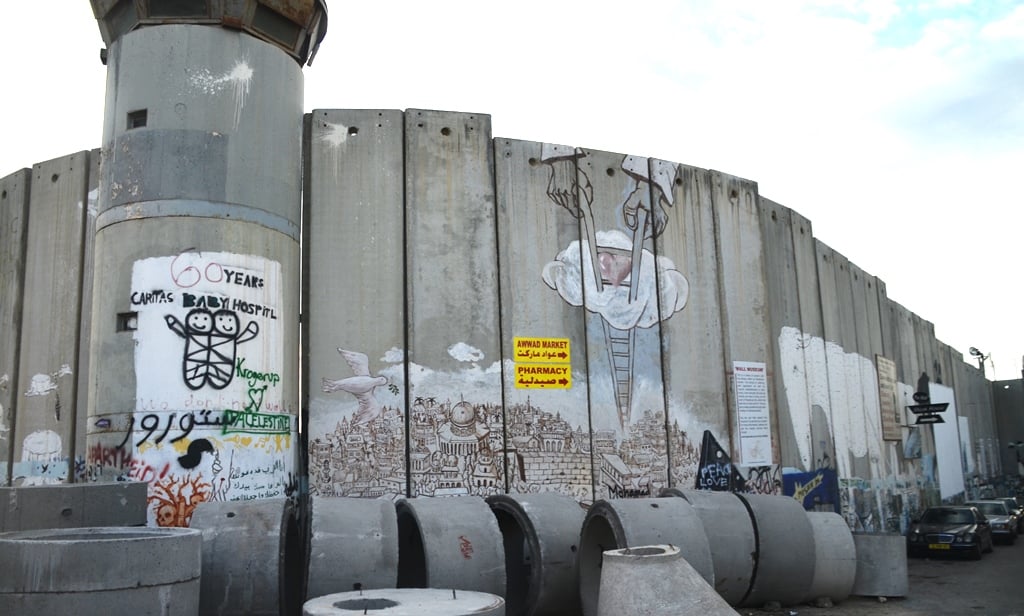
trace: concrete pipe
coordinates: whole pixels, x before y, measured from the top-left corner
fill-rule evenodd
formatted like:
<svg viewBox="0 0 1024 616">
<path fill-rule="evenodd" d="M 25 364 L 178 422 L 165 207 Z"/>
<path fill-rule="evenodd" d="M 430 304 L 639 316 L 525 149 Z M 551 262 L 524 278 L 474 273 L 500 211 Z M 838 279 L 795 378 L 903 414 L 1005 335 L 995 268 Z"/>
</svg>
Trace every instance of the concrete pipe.
<svg viewBox="0 0 1024 616">
<path fill-rule="evenodd" d="M 397 587 L 399 553 L 397 516 L 394 504 L 388 500 L 336 497 L 309 497 L 309 550 L 305 599 L 310 599 L 339 592 Z"/>
<path fill-rule="evenodd" d="M 235 614 L 272 615 L 297 612 L 302 603 L 302 564 L 297 547 L 302 544 L 294 504 L 290 499 L 278 498 L 262 500 L 202 503 L 195 509 L 189 527 L 202 531 L 202 577 L 199 613 L 222 616 Z"/>
<path fill-rule="evenodd" d="M 535 494 L 513 494 L 492 496 L 486 499 L 496 517 L 503 536 L 507 577 L 506 610 L 510 616 L 556 616 L 578 614 L 580 610 L 576 557 L 578 550 L 579 531 L 586 514 L 574 498 L 551 492 Z"/>
<path fill-rule="evenodd" d="M 0 614 L 37 614 L 78 616 L 86 614 L 107 614 L 114 613 L 169 616 L 194 616 L 198 611 L 201 567 L 201 537 L 198 531 L 178 528 L 132 528 L 95 527 L 89 528 L 32 530 L 0 534 L 0 605 Z"/>
<path fill-rule="evenodd" d="M 815 552 L 813 528 L 801 504 L 791 497 L 770 495 L 738 494 L 740 500 L 746 504 L 752 518 L 757 544 L 753 581 L 747 597 L 741 602 L 740 606 L 761 606 L 768 602 L 778 602 L 784 605 L 794 605 L 804 600 L 813 580 Z"/>
<path fill-rule="evenodd" d="M 757 544 L 750 514 L 743 502 L 733 493 L 702 490 L 684 490 L 670 488 L 662 491 L 662 496 L 675 496 L 684 498 L 693 507 L 701 521 L 709 544 L 714 571 L 715 589 L 730 605 L 739 605 L 749 591 L 753 578 L 755 553 Z"/>
<path fill-rule="evenodd" d="M 807 515 L 813 529 L 815 547 L 814 572 L 811 586 L 805 599 L 815 601 L 819 604 L 827 606 L 829 602 L 843 601 L 849 596 L 853 587 L 857 570 L 857 555 L 853 536 L 843 517 L 833 512 L 819 512 L 809 511 Z"/>
<path fill-rule="evenodd" d="M 399 589 L 378 589 L 366 591 L 353 591 L 328 595 L 309 600 L 303 606 L 302 616 L 343 616 L 369 613 L 384 616 L 505 616 L 505 602 L 500 596 L 482 592 L 431 588 L 426 589 L 403 588 Z"/>
<path fill-rule="evenodd" d="M 0 487 L 0 531 L 10 531 L 62 528 L 144 526 L 147 518 L 147 486 L 145 482 L 130 481 L 126 482 L 63 484 L 11 487 Z"/>
<path fill-rule="evenodd" d="M 679 614 L 697 614 L 715 616 L 733 616 L 737 614 L 729 605 L 683 557 L 679 549 L 671 545 L 651 545 L 604 551 L 597 611 L 598 616 L 619 616 L 625 614 L 643 614 L 651 616 L 675 616 Z"/>
<path fill-rule="evenodd" d="M 456 588 L 495 594 L 504 598 L 506 590 L 505 558 L 502 537 L 497 521 L 484 499 L 474 496 L 401 499 L 396 504 L 399 540 L 398 586 L 402 588 Z"/>
<path fill-rule="evenodd" d="M 851 594 L 859 596 L 892 597 L 902 597 L 908 594 L 908 573 L 905 537 L 897 534 L 853 534 L 856 553 L 857 565 L 855 579 Z"/>
<path fill-rule="evenodd" d="M 684 499 L 673 497 L 658 498 L 599 500 L 589 510 L 582 525 L 579 556 L 580 594 L 584 615 L 592 616 L 597 613 L 597 601 L 602 564 L 602 556 L 605 551 L 643 545 L 671 545 L 679 547 L 684 558 L 713 588 L 715 579 L 709 544 L 701 522 L 691 505 Z"/>
</svg>

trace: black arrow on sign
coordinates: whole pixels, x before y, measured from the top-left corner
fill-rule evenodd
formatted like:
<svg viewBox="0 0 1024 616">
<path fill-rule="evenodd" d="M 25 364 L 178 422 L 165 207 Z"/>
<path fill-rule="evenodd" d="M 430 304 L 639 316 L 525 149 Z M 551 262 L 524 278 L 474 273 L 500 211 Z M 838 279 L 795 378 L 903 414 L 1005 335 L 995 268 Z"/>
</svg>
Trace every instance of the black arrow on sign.
<svg viewBox="0 0 1024 616">
<path fill-rule="evenodd" d="M 916 418 L 915 425 L 945 423 L 944 419 L 938 415 L 926 414 L 924 415 L 920 415 Z"/>
<path fill-rule="evenodd" d="M 938 403 L 934 404 L 911 405 L 906 408 L 915 414 L 931 414 L 945 411 L 948 407 L 950 403 Z"/>
</svg>

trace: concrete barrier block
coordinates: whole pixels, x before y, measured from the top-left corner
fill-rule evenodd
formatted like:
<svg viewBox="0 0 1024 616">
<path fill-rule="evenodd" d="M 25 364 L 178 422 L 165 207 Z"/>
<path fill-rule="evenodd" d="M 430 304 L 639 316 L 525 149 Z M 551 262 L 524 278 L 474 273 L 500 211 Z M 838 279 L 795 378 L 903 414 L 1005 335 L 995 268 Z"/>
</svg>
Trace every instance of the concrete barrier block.
<svg viewBox="0 0 1024 616">
<path fill-rule="evenodd" d="M 51 528 L 142 526 L 146 524 L 147 486 L 146 482 L 116 482 L 108 483 L 55 484 L 13 487 L 0 487 L 0 527 L 4 531 L 32 530 Z"/>
<path fill-rule="evenodd" d="M 856 550 L 856 574 L 851 594 L 859 596 L 898 597 L 906 596 L 908 591 L 908 571 L 905 538 L 897 534 L 854 534 L 853 538 Z"/>
</svg>

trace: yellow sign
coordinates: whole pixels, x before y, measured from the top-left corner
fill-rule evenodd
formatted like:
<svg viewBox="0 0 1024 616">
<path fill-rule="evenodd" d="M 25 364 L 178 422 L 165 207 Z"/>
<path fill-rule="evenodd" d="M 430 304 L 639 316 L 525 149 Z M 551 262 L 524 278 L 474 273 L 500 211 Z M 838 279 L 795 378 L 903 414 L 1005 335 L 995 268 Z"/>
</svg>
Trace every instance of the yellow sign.
<svg viewBox="0 0 1024 616">
<path fill-rule="evenodd" d="M 515 388 L 568 389 L 572 386 L 570 365 L 548 364 L 515 364 Z"/>
<path fill-rule="evenodd" d="M 514 337 L 514 362 L 550 363 L 567 364 L 571 362 L 570 349 L 570 340 L 566 338 L 540 338 Z"/>
</svg>

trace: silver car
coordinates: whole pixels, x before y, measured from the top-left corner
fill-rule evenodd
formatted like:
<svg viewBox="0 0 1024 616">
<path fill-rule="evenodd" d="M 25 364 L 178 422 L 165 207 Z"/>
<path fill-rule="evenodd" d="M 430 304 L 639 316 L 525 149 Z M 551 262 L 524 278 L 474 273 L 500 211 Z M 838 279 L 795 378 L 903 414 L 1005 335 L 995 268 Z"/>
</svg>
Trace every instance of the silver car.
<svg viewBox="0 0 1024 616">
<path fill-rule="evenodd" d="M 1014 544 L 1018 535 L 1018 518 L 1015 511 L 1010 509 L 1003 499 L 969 501 L 963 506 L 975 507 L 988 519 L 994 541 L 998 539 L 1008 544 Z"/>
<path fill-rule="evenodd" d="M 1024 533 L 1024 507 L 1019 503 L 1017 498 L 1011 497 L 998 497 L 993 500 L 1000 500 L 1006 503 L 1007 507 L 1017 516 L 1017 522 L 1018 520 L 1017 529 L 1018 535 Z"/>
</svg>

